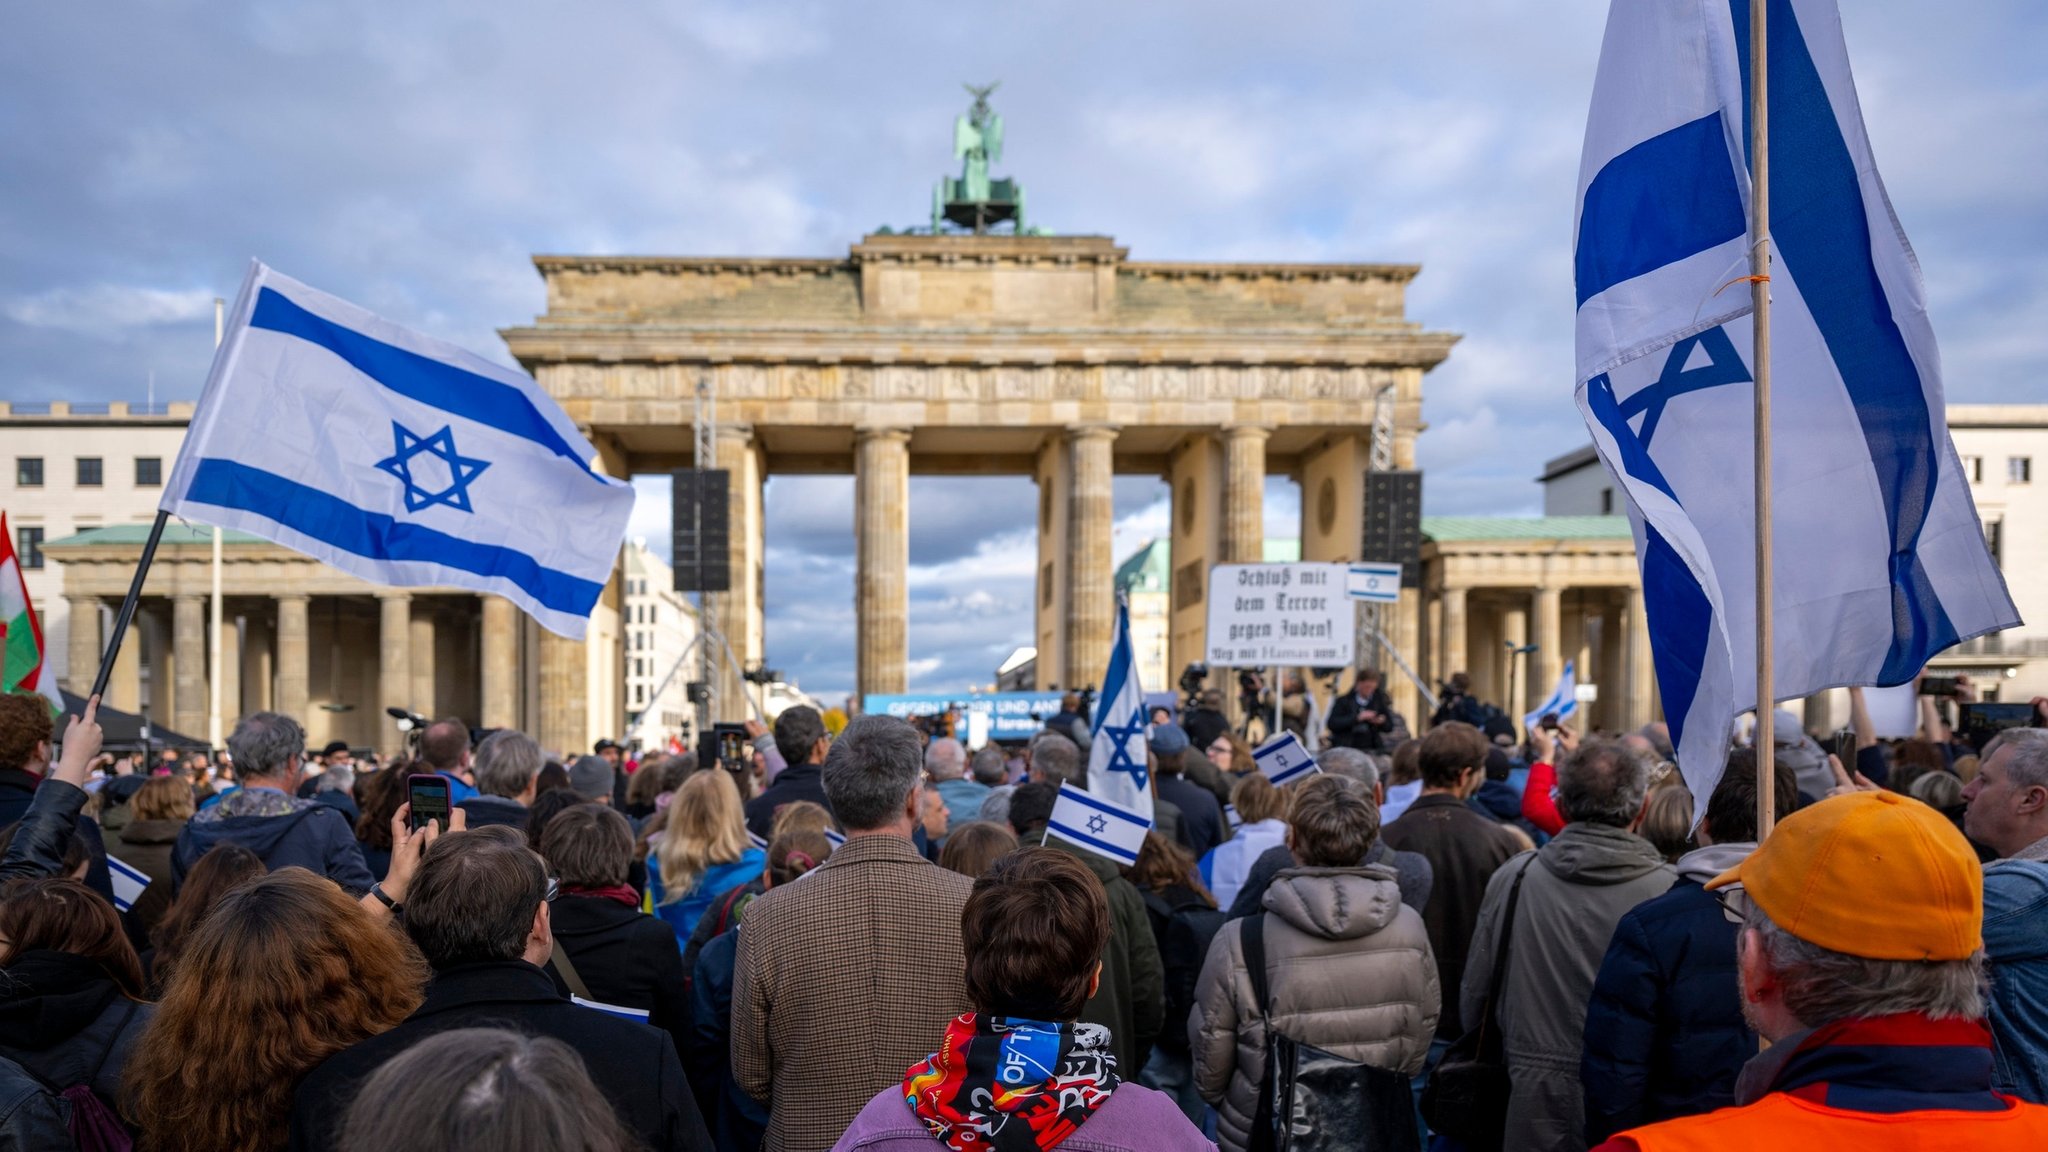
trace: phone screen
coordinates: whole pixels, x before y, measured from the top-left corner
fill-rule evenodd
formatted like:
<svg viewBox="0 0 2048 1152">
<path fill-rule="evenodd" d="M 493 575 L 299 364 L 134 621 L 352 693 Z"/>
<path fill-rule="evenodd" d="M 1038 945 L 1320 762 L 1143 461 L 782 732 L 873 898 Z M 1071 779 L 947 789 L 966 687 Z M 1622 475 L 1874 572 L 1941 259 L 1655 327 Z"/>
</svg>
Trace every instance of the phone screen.
<svg viewBox="0 0 2048 1152">
<path fill-rule="evenodd" d="M 408 777 L 408 797 L 410 804 L 409 825 L 414 830 L 422 828 L 430 821 L 436 821 L 444 832 L 448 829 L 450 813 L 450 795 L 448 781 L 437 774 L 413 774 Z"/>
</svg>

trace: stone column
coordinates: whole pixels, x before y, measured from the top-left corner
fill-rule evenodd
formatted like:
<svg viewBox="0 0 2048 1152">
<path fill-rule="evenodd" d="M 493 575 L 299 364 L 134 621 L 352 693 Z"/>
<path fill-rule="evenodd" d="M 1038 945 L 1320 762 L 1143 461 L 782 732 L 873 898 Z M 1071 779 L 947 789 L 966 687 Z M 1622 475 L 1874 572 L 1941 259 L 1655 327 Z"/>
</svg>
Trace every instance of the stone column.
<svg viewBox="0 0 2048 1152">
<path fill-rule="evenodd" d="M 1113 512 L 1113 446 L 1118 431 L 1111 426 L 1091 425 L 1070 429 L 1067 435 L 1071 467 L 1069 534 L 1067 557 L 1070 608 L 1067 624 L 1066 665 L 1063 684 L 1076 689 L 1092 684 L 1099 686 L 1107 667 L 1115 620 L 1114 560 L 1112 548 Z"/>
<path fill-rule="evenodd" d="M 1521 608 L 1505 608 L 1500 614 L 1501 643 L 1495 650 L 1494 660 L 1501 661 L 1503 670 L 1499 679 L 1503 694 L 1502 707 L 1518 725 L 1526 710 L 1530 676 L 1534 666 L 1522 655 L 1517 654 L 1511 649 L 1528 644 L 1528 611 Z"/>
<path fill-rule="evenodd" d="M 241 629 L 239 618 L 227 611 L 224 605 L 221 627 L 221 710 L 224 735 L 232 731 L 243 710 L 241 695 L 242 683 L 242 660 Z"/>
<path fill-rule="evenodd" d="M 143 662 L 141 656 L 141 616 L 139 611 L 116 657 L 105 700 L 117 709 L 133 713 L 141 711 Z"/>
<path fill-rule="evenodd" d="M 742 666 L 757 664 L 763 656 L 761 586 L 765 546 L 762 513 L 763 464 L 750 424 L 721 423 L 717 429 L 715 466 L 728 472 L 728 591 L 708 594 L 708 616 Z M 748 687 L 720 653 L 716 653 L 717 721 L 739 722 L 752 716 L 745 701 Z M 619 690 L 623 701 L 623 651 L 616 664 L 621 674 Z M 694 663 L 688 678 L 696 679 Z"/>
<path fill-rule="evenodd" d="M 1441 594 L 1442 625 L 1439 640 L 1438 666 L 1440 678 L 1446 680 L 1459 671 L 1472 672 L 1467 645 L 1467 590 L 1462 587 L 1445 587 Z"/>
<path fill-rule="evenodd" d="M 309 596 L 302 594 L 277 596 L 277 615 L 274 708 L 305 725 L 309 702 L 310 681 L 309 620 Z"/>
<path fill-rule="evenodd" d="M 483 727 L 519 727 L 519 691 L 524 678 L 519 657 L 519 611 L 511 602 L 496 596 L 485 596 L 482 603 L 481 640 L 481 713 Z"/>
<path fill-rule="evenodd" d="M 274 630 L 269 615 L 252 611 L 245 616 L 241 679 L 244 690 L 239 714 L 274 710 L 274 658 L 273 647 Z"/>
<path fill-rule="evenodd" d="M 432 718 L 440 715 L 437 705 L 436 692 L 437 618 L 432 602 L 417 601 L 412 604 L 408 626 L 410 657 L 410 671 L 406 705 L 414 711 Z"/>
<path fill-rule="evenodd" d="M 384 708 L 392 706 L 412 708 L 411 619 L 412 599 L 410 593 L 394 589 L 383 589 L 377 595 L 380 610 L 379 651 L 380 656 L 376 721 L 380 744 L 395 756 L 405 748 L 405 733 L 397 728 L 395 720 L 384 714 Z"/>
<path fill-rule="evenodd" d="M 1257 563 L 1263 560 L 1263 487 L 1266 470 L 1266 442 L 1272 428 L 1262 425 L 1240 424 L 1224 428 L 1225 464 L 1222 563 Z"/>
<path fill-rule="evenodd" d="M 173 726 L 180 733 L 204 738 L 207 726 L 206 598 L 199 595 L 181 594 L 174 599 L 172 652 L 174 661 Z"/>
<path fill-rule="evenodd" d="M 102 656 L 100 601 L 97 596 L 73 596 L 69 598 L 68 671 L 64 687 L 81 696 L 89 691 L 97 674 Z"/>
<path fill-rule="evenodd" d="M 1531 707 L 1547 699 L 1554 688 L 1561 673 L 1564 658 L 1561 622 L 1561 588 L 1545 586 L 1536 589 L 1533 595 L 1533 642 L 1537 647 L 1530 671 L 1531 681 L 1526 697 Z"/>
<path fill-rule="evenodd" d="M 908 446 L 910 431 L 899 428 L 857 428 L 855 513 L 857 554 L 856 594 L 857 658 L 856 688 L 859 695 L 904 692 L 907 682 Z"/>
<path fill-rule="evenodd" d="M 1626 613 L 1626 652 L 1625 656 L 1626 700 L 1625 724 L 1632 728 L 1649 723 L 1652 718 L 1654 673 L 1643 593 L 1637 586 L 1628 590 Z"/>
</svg>

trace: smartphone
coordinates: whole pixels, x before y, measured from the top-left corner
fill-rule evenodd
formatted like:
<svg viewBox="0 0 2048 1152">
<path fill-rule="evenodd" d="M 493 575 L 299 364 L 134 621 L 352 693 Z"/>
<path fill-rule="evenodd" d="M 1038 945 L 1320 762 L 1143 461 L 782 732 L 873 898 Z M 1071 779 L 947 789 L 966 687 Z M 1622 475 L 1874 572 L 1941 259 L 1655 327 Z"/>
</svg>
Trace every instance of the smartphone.
<svg viewBox="0 0 2048 1152">
<path fill-rule="evenodd" d="M 448 830 L 451 806 L 448 779 L 437 774 L 412 774 L 408 776 L 409 824 L 412 830 L 423 828 L 430 821 L 438 822 L 441 832 Z"/>
<path fill-rule="evenodd" d="M 1973 747 L 1980 748 L 1992 737 L 2005 729 L 2034 726 L 2034 711 L 2031 704 L 2020 703 L 1980 702 L 1959 704 L 1956 732 Z"/>
<path fill-rule="evenodd" d="M 1556 731 L 1560 725 L 1560 719 L 1556 713 L 1545 713 L 1539 721 L 1539 727 L 1548 731 Z"/>
<path fill-rule="evenodd" d="M 744 724 L 716 723 L 714 727 L 720 765 L 729 771 L 742 772 L 751 768 L 752 760 L 751 744 Z"/>
</svg>

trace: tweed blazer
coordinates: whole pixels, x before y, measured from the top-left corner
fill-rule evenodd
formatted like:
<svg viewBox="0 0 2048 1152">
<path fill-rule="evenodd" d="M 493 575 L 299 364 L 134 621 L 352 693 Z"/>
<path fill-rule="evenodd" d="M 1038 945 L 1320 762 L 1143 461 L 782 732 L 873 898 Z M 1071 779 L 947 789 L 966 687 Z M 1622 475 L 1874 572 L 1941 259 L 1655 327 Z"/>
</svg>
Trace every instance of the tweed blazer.
<svg viewBox="0 0 2048 1152">
<path fill-rule="evenodd" d="M 763 1152 L 814 1152 L 830 1148 L 876 1093 L 901 1082 L 908 1068 L 931 1053 L 949 1020 L 970 1009 L 964 988 L 960 922 L 973 881 L 928 862 L 905 838 L 877 834 L 852 836 L 819 867 L 797 881 L 773 888 L 752 902 L 740 927 L 732 1002 L 732 1067 L 737 1086 L 771 1108 Z"/>
</svg>

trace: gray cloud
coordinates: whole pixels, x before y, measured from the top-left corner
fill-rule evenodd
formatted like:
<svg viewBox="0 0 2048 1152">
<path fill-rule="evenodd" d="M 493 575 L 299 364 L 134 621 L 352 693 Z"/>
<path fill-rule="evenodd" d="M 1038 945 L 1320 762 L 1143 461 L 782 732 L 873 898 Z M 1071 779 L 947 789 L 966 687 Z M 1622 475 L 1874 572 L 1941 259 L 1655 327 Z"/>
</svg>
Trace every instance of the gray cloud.
<svg viewBox="0 0 2048 1152">
<path fill-rule="evenodd" d="M 1592 1 L 1377 5 L 1308 0 L 1276 10 L 1210 0 L 1015 5 L 774 3 L 323 5 L 143 0 L 112 10 L 90 5 L 20 6 L 0 47 L 0 348 L 0 399 L 140 399 L 153 372 L 158 398 L 195 396 L 211 353 L 210 297 L 232 293 L 250 256 L 413 326 L 505 360 L 494 330 L 542 310 L 532 252 L 831 254 L 876 225 L 918 223 L 949 157 L 949 122 L 965 103 L 957 82 L 1001 79 L 1009 148 L 1001 169 L 1027 183 L 1035 216 L 1058 231 L 1113 234 L 1142 259 L 1416 260 L 1410 315 L 1467 337 L 1426 383 L 1428 432 L 1418 445 L 1433 513 L 1533 512 L 1540 462 L 1586 441 L 1571 401 L 1570 195 L 1606 5 Z M 1874 0 L 1845 6 L 1844 21 L 1877 156 L 1923 265 L 1953 400 L 2031 400 L 2048 370 L 2048 265 L 2034 258 L 2048 242 L 2048 93 L 2038 75 L 2048 11 L 2025 0 L 1978 0 L 1964 20 L 1942 5 Z M 1028 627 L 1030 587 L 1003 558 L 1004 535 L 1030 526 L 1036 498 L 1024 479 L 912 486 L 914 681 L 932 687 L 982 680 Z M 842 478 L 778 477 L 770 486 L 770 656 L 822 689 L 851 684 L 851 485 Z M 1118 480 L 1119 545 L 1164 526 L 1157 482 Z M 1269 530 L 1294 523 L 1299 497 L 1283 482 L 1269 491 Z M 633 530 L 667 546 L 664 507 L 650 497 Z"/>
</svg>

